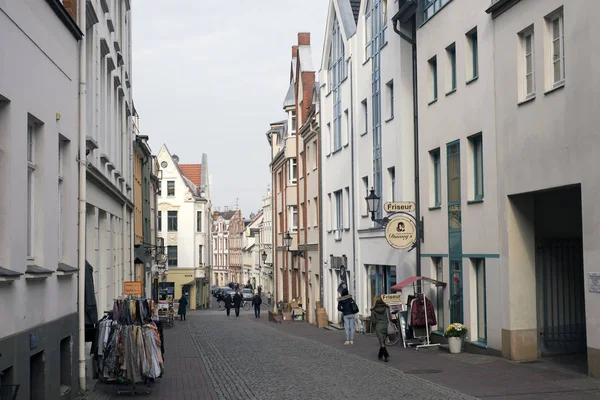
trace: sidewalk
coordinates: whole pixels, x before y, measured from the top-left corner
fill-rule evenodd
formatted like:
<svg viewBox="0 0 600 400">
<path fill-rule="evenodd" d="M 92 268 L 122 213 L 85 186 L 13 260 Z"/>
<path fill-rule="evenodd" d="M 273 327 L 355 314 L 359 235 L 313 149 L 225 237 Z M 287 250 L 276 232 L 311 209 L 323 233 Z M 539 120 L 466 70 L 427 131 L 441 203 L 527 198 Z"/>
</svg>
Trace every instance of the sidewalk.
<svg viewBox="0 0 600 400">
<path fill-rule="evenodd" d="M 436 347 L 419 349 L 411 348 L 404 349 L 400 343 L 389 347 L 390 359 L 388 365 L 405 373 L 417 375 L 427 380 L 462 392 L 481 399 L 572 399 L 583 400 L 600 399 L 600 381 L 563 369 L 559 366 L 542 361 L 535 363 L 517 363 L 501 358 L 467 353 L 451 354 L 444 350 Z M 374 336 L 356 334 L 354 346 L 343 346 L 344 331 L 331 331 L 301 322 L 291 322 L 278 324 L 271 322 L 266 318 L 257 319 L 249 317 L 256 322 L 267 325 L 284 333 L 309 339 L 338 348 L 361 357 L 377 361 L 378 342 Z"/>
</svg>

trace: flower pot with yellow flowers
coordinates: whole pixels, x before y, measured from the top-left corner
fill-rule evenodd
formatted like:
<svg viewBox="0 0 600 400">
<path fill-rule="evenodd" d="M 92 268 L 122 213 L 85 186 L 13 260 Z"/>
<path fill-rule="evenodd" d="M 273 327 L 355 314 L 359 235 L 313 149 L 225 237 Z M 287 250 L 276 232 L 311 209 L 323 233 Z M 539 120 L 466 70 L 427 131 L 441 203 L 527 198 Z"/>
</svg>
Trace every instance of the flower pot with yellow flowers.
<svg viewBox="0 0 600 400">
<path fill-rule="evenodd" d="M 457 354 L 461 352 L 462 342 L 463 338 L 467 335 L 468 330 L 466 326 L 460 323 L 453 323 L 447 327 L 444 333 L 444 337 L 448 338 L 450 353 Z"/>
</svg>

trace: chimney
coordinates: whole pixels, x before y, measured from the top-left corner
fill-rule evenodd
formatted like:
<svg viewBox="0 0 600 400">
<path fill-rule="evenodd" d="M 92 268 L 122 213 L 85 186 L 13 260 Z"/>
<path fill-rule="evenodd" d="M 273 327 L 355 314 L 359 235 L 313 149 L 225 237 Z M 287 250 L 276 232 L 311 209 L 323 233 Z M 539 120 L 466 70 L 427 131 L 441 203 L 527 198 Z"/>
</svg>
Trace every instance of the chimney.
<svg viewBox="0 0 600 400">
<path fill-rule="evenodd" d="M 77 0 L 64 0 L 63 2 L 63 6 L 74 20 L 77 21 Z"/>
<path fill-rule="evenodd" d="M 298 50 L 298 46 L 294 45 L 293 47 L 292 45 L 292 58 L 297 58 Z"/>
<path fill-rule="evenodd" d="M 298 33 L 298 45 L 301 46 L 305 45 L 308 46 L 310 45 L 310 33 Z"/>
</svg>

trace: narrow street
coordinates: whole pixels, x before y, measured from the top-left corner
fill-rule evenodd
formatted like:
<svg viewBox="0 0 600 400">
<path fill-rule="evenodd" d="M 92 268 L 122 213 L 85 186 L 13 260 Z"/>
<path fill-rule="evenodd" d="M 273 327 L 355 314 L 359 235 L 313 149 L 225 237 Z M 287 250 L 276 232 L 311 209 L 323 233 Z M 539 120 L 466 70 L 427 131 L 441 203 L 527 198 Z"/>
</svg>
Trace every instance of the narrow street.
<svg viewBox="0 0 600 400">
<path fill-rule="evenodd" d="M 442 350 L 434 349 L 416 351 L 395 346 L 390 348 L 390 363 L 379 362 L 375 357 L 377 348 L 376 340 L 371 336 L 357 335 L 354 346 L 343 346 L 343 332 L 329 331 L 301 323 L 276 324 L 268 322 L 266 310 L 258 321 L 251 312 L 242 311 L 238 319 L 233 313 L 228 319 L 224 311 L 214 309 L 189 313 L 186 322 L 176 321 L 174 328 L 165 330 L 165 375 L 154 384 L 151 394 L 143 397 L 160 400 L 215 399 L 369 399 L 468 399 L 479 398 L 524 399 L 597 399 L 600 394 L 600 383 L 596 380 L 545 365 L 537 366 L 518 364 L 494 357 L 469 354 L 451 355 Z M 94 391 L 86 394 L 86 400 L 115 399 L 132 396 L 116 396 L 117 386 L 98 383 Z"/>
</svg>

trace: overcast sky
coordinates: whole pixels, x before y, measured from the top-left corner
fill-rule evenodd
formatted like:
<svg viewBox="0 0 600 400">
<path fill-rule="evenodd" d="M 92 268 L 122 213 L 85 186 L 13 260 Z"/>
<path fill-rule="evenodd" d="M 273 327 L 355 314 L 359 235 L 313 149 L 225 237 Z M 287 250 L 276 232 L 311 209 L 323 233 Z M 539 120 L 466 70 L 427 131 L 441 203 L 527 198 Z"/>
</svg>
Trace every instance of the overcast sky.
<svg viewBox="0 0 600 400">
<path fill-rule="evenodd" d="M 216 1 L 202 0 L 145 0 L 136 2 L 132 13 L 133 33 L 133 71 L 132 82 L 135 106 L 140 116 L 141 133 L 149 136 L 151 149 L 156 154 L 164 142 L 181 163 L 201 163 L 201 153 L 208 153 L 209 172 L 212 177 L 212 198 L 214 206 L 234 206 L 237 198 L 244 215 L 256 212 L 270 182 L 269 162 L 270 158 L 269 146 L 265 135 L 270 123 L 284 118 L 282 104 L 288 88 L 292 45 L 297 44 L 297 32 L 310 32 L 314 65 L 320 64 L 328 1 L 324 0 L 220 0 Z"/>
</svg>

